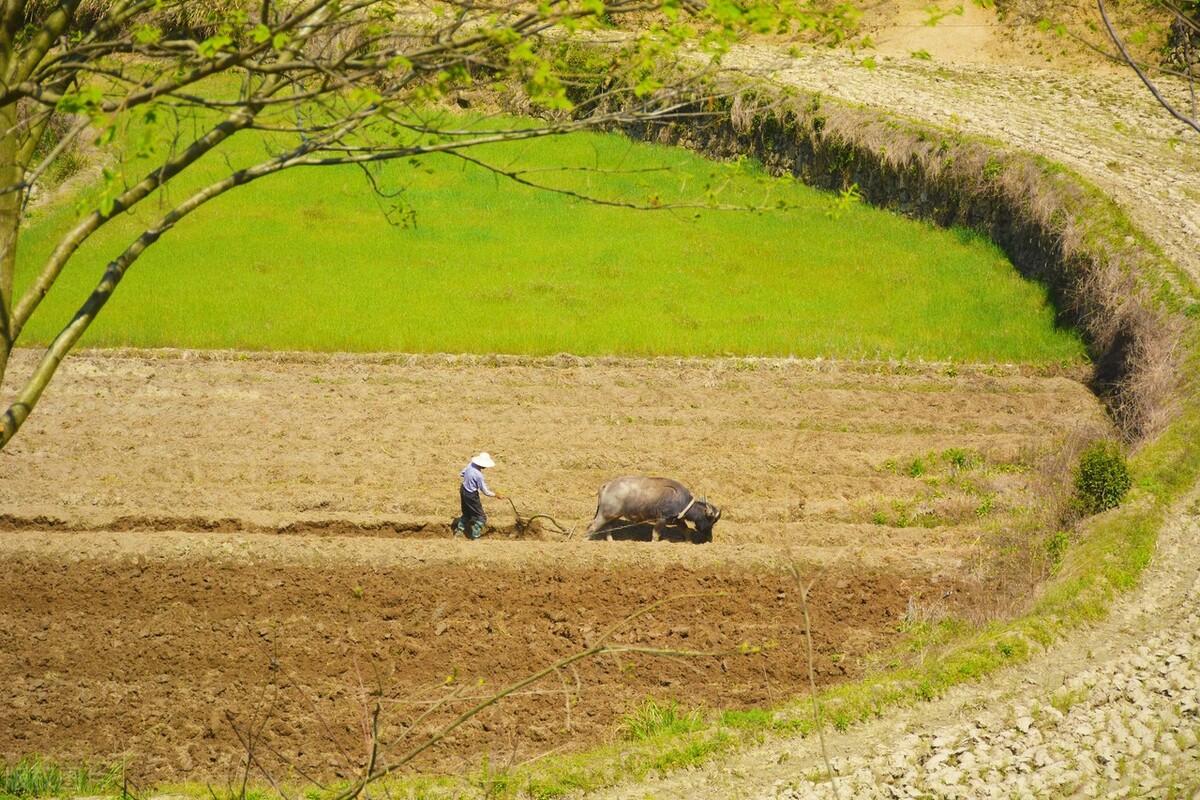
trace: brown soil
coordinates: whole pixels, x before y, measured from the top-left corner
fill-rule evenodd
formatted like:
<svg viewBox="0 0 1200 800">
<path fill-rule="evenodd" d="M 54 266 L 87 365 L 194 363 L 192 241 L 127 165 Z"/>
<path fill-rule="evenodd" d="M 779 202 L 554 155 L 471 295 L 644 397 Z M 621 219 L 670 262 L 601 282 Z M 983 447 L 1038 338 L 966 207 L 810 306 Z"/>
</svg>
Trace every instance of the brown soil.
<svg viewBox="0 0 1200 800">
<path fill-rule="evenodd" d="M 1013 541 L 998 532 L 1038 502 L 1033 494 L 1066 441 L 1106 423 L 1095 398 L 1071 378 L 1006 367 L 945 368 L 762 360 L 623 360 L 267 355 L 155 351 L 82 353 L 68 361 L 34 418 L 0 457 L 0 681 L 14 689 L 0 699 L 0 759 L 37 753 L 57 760 L 103 762 L 124 757 L 135 782 L 231 778 L 248 747 L 238 738 L 262 731 L 256 751 L 273 776 L 346 776 L 367 757 L 368 708 L 382 702 L 381 733 L 395 755 L 467 702 L 595 642 L 600 634 L 654 601 L 669 601 L 620 628 L 614 644 L 711 653 L 695 657 L 606 656 L 564 671 L 488 712 L 419 761 L 421 768 L 463 771 L 485 752 L 507 763 L 614 737 L 622 715 L 646 697 L 677 700 L 686 707 L 740 708 L 781 702 L 805 684 L 803 625 L 791 562 L 815 585 L 810 600 L 820 683 L 862 675 L 879 652 L 896 644 L 905 617 L 990 616 L 1018 606 L 1026 574 L 994 569 L 993 554 Z M 582 540 L 599 483 L 626 471 L 677 476 L 725 510 L 711 545 Z M 492 488 L 512 494 L 523 517 L 548 513 L 571 532 L 518 524 L 507 502 L 487 501 L 493 529 L 480 543 L 451 539 L 446 525 L 457 510 L 457 471 L 481 448 L 496 456 Z M 972 465 L 954 469 L 938 454 L 953 447 L 977 455 Z M 434 699 L 458 691 L 463 697 L 422 720 Z M 30 369 L 32 354 L 22 352 L 12 369 Z M 927 472 L 908 474 L 919 457 Z"/>
</svg>

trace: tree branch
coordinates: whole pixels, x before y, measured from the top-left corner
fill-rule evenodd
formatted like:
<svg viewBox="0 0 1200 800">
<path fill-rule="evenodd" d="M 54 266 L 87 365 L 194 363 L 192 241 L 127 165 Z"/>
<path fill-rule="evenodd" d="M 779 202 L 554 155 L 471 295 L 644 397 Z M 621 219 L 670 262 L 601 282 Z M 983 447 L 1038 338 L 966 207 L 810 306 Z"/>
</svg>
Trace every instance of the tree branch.
<svg viewBox="0 0 1200 800">
<path fill-rule="evenodd" d="M 1176 119 L 1200 133 L 1200 121 L 1178 111 L 1170 101 L 1165 98 L 1131 55 L 1109 19 L 1104 0 L 1096 0 L 1105 27 L 1110 37 L 1118 49 L 1122 59 L 1135 73 L 1151 93 L 1157 102 Z"/>
</svg>

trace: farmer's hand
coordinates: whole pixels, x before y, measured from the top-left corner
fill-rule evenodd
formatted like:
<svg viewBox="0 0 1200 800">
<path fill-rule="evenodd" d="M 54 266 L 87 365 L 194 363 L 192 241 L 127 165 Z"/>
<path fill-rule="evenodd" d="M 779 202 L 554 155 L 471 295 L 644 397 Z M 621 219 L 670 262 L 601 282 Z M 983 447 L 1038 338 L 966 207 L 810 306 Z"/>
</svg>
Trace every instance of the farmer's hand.
<svg viewBox="0 0 1200 800">
<path fill-rule="evenodd" d="M 506 496 L 502 493 L 497 492 L 495 496 L 497 500 L 498 499 L 506 499 Z"/>
</svg>

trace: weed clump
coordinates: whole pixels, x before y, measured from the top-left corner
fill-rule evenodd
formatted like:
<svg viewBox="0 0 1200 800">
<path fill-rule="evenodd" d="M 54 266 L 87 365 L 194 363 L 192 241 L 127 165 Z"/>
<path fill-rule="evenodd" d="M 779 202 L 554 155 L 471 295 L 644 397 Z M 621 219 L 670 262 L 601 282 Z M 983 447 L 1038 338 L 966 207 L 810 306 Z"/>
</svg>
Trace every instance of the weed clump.
<svg viewBox="0 0 1200 800">
<path fill-rule="evenodd" d="M 37 756 L 30 756 L 20 760 L 14 765 L 0 768 L 0 800 L 25 800 L 29 798 L 109 794 L 120 788 L 122 784 L 123 765 L 117 764 L 106 767 L 79 766 L 75 767 L 63 766 Z"/>
<path fill-rule="evenodd" d="M 1127 464 L 1119 446 L 1115 442 L 1101 441 L 1092 444 L 1082 452 L 1075 476 L 1075 502 L 1080 512 L 1086 515 L 1095 514 L 1119 506 L 1132 484 Z"/>
<path fill-rule="evenodd" d="M 642 706 L 624 716 L 622 722 L 623 736 L 630 741 L 644 741 L 661 736 L 667 736 L 694 731 L 701 727 L 703 721 L 699 710 L 685 712 L 673 701 L 660 704 L 648 698 Z"/>
</svg>

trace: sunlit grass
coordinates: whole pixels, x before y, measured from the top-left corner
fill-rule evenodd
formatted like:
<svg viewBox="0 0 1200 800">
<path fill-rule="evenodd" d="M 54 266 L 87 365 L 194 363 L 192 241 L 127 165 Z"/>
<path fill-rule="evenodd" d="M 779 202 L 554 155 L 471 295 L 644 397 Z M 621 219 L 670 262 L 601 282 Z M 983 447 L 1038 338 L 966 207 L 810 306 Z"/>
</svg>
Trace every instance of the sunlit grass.
<svg viewBox="0 0 1200 800">
<path fill-rule="evenodd" d="M 0 769 L 0 798 L 7 800 L 8 798 L 77 797 L 83 795 L 115 795 L 122 787 L 122 766 L 117 764 L 101 768 L 85 766 L 65 766 L 37 756 L 29 756 Z"/>
<path fill-rule="evenodd" d="M 793 182 L 768 179 L 753 167 L 713 164 L 679 149 L 633 144 L 623 137 L 597 133 L 488 147 L 475 151 L 497 164 L 538 169 L 561 163 L 603 168 L 603 172 L 535 173 L 532 177 L 602 197 L 643 203 L 700 200 L 717 187 L 721 203 L 787 205 L 789 209 L 764 213 L 687 209 L 644 211 L 599 206 L 518 185 L 450 156 L 387 165 L 378 175 L 379 186 L 399 196 L 377 197 L 358 168 L 304 169 L 283 173 L 220 198 L 165 235 L 134 267 L 84 341 L 89 345 L 118 346 L 425 352 L 826 356 L 975 361 L 1065 362 L 1084 359 L 1084 347 L 1074 334 L 1057 328 L 1043 288 L 1020 277 L 997 247 L 973 233 L 941 230 L 856 204 L 836 214 L 832 197 Z M 165 206 L 152 203 L 104 228 L 78 256 L 27 328 L 22 344 L 46 343 L 69 320 L 110 260 Z M 19 284 L 24 285 L 77 211 L 66 205 L 36 220 L 21 241 Z M 262 153 L 261 144 L 248 140 L 235 155 L 239 163 Z M 412 213 L 415 223 L 397 227 L 388 222 Z M 215 160 L 205 167 L 215 177 L 224 165 Z"/>
</svg>

